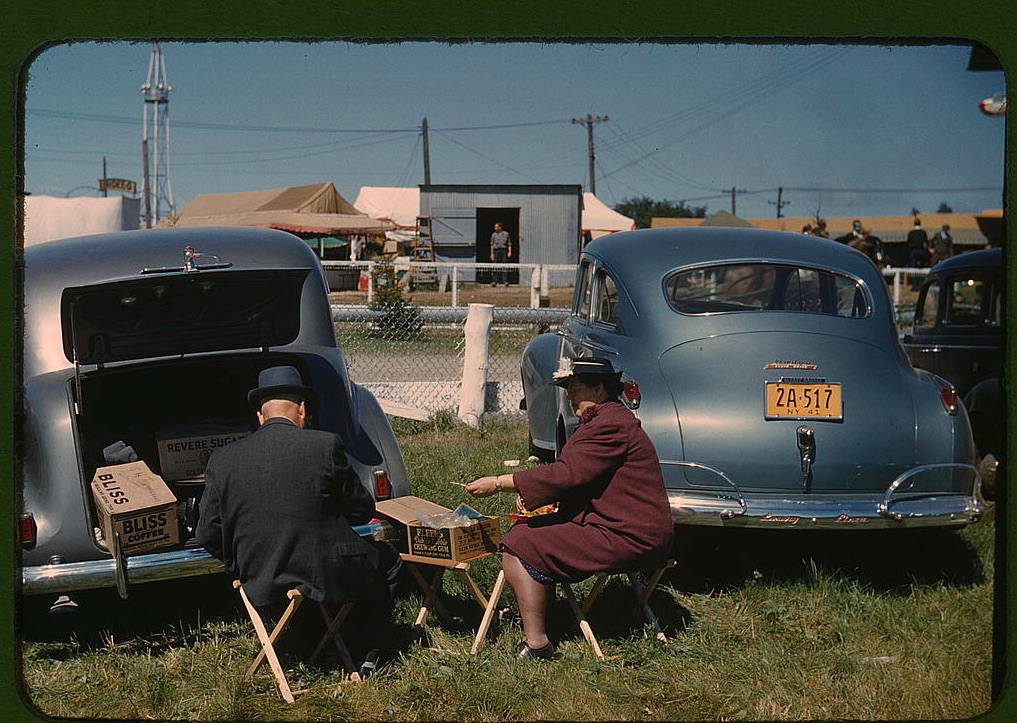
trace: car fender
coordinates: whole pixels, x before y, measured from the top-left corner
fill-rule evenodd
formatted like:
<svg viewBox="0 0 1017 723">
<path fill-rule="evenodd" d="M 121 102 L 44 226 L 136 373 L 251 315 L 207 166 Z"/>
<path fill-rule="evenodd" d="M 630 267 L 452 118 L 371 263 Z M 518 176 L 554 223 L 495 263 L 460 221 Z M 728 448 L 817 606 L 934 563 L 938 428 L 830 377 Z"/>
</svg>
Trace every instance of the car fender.
<svg viewBox="0 0 1017 723">
<path fill-rule="evenodd" d="M 529 341 L 523 351 L 521 359 L 521 373 L 524 397 L 523 405 L 527 413 L 528 427 L 531 443 L 539 449 L 554 453 L 556 446 L 560 399 L 560 389 L 550 383 L 551 376 L 558 364 L 560 342 L 557 334 L 551 332 L 538 335 Z"/>
<path fill-rule="evenodd" d="M 998 458 L 1003 458 L 1005 450 L 1005 442 L 1003 434 L 1003 421 L 1005 417 L 1005 405 L 1001 378 L 991 377 L 976 384 L 965 396 L 963 402 L 971 424 L 974 441 L 980 455 L 991 454 Z"/>
<path fill-rule="evenodd" d="M 408 495 L 410 491 L 408 476 L 402 454 L 389 421 L 373 393 L 356 383 L 351 383 L 351 396 L 356 416 L 360 421 L 360 437 L 357 445 L 362 449 L 372 447 L 381 455 L 380 464 L 371 459 L 366 466 L 371 468 L 382 467 L 387 471 L 392 490 L 392 497 Z"/>
</svg>

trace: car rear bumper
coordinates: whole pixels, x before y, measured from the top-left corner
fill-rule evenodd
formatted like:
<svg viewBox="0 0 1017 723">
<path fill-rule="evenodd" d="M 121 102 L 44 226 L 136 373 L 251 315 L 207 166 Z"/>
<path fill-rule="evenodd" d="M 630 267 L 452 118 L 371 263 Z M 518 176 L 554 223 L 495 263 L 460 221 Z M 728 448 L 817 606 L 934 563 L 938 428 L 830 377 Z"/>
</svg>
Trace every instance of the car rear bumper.
<svg viewBox="0 0 1017 723">
<path fill-rule="evenodd" d="M 720 470 L 690 462 L 665 462 L 661 465 L 675 465 L 709 472 L 723 481 L 723 485 L 706 489 L 667 489 L 674 523 L 684 525 L 759 528 L 837 529 L 894 529 L 936 527 L 961 527 L 978 521 L 986 514 L 986 504 L 981 494 L 981 482 L 975 467 L 963 464 L 938 464 L 918 466 L 899 476 L 881 493 L 797 493 L 763 493 L 743 491 Z M 916 489 L 914 481 L 928 472 L 956 472 L 971 476 L 970 494 Z"/>
<path fill-rule="evenodd" d="M 113 557 L 105 559 L 25 567 L 21 569 L 22 586 L 20 591 L 25 595 L 58 594 L 85 590 L 118 587 L 118 563 Z M 131 585 L 220 573 L 224 571 L 224 564 L 200 547 L 189 548 L 125 557 L 126 580 Z"/>
</svg>

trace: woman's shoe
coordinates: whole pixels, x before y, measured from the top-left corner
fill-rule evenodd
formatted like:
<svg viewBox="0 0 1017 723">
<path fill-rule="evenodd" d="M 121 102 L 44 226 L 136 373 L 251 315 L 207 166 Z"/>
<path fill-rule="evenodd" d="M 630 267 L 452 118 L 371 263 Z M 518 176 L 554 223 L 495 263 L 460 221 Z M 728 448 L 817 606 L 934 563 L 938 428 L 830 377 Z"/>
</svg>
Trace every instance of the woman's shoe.
<svg viewBox="0 0 1017 723">
<path fill-rule="evenodd" d="M 553 644 L 549 642 L 540 648 L 532 648 L 523 640 L 518 647 L 516 657 L 522 659 L 528 659 L 547 660 L 551 659 L 555 651 Z"/>
</svg>

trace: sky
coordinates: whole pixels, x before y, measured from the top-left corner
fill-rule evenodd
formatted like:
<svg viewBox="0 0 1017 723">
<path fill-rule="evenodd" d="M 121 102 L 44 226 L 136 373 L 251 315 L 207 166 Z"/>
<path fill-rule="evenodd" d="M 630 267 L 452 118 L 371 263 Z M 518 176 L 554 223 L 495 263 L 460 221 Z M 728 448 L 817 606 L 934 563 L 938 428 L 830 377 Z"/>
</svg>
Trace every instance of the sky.
<svg viewBox="0 0 1017 723">
<path fill-rule="evenodd" d="M 352 203 L 363 186 L 411 187 L 425 182 L 421 125 L 426 117 L 432 184 L 578 184 L 588 191 L 588 125 L 573 121 L 606 118 L 593 124 L 596 195 L 609 206 L 640 196 L 731 212 L 746 218 L 774 218 L 779 210 L 784 216 L 861 217 L 935 212 L 942 202 L 958 213 L 1002 208 L 1005 120 L 980 113 L 978 102 L 1006 90 L 1002 71 L 967 71 L 969 48 L 955 45 L 794 45 L 614 43 L 477 43 L 405 42 L 371 43 L 161 43 L 169 85 L 169 190 L 177 210 L 200 194 L 252 191 L 330 182 Z M 105 158 L 107 176 L 142 182 L 143 92 L 153 45 L 85 42 L 48 47 L 30 62 L 25 89 L 25 190 L 35 195 L 96 196 Z"/>
</svg>

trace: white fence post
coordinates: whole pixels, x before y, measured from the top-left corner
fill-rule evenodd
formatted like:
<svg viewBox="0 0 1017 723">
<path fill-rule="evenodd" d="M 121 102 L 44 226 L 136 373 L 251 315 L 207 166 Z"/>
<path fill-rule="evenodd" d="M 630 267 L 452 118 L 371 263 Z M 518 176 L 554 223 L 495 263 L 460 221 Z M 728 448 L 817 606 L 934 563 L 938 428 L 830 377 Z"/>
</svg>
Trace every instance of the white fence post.
<svg viewBox="0 0 1017 723">
<path fill-rule="evenodd" d="M 493 305 L 484 303 L 470 303 L 465 324 L 465 350 L 458 416 L 460 420 L 469 426 L 479 429 L 484 410 L 489 360 L 489 334 L 493 317 Z"/>
<path fill-rule="evenodd" d="M 542 271 L 542 267 L 539 265 L 532 267 L 530 281 L 530 308 L 536 309 L 540 307 L 541 281 Z"/>
<path fill-rule="evenodd" d="M 459 303 L 459 265 L 455 263 L 452 267 L 452 307 L 458 307 Z"/>
</svg>

